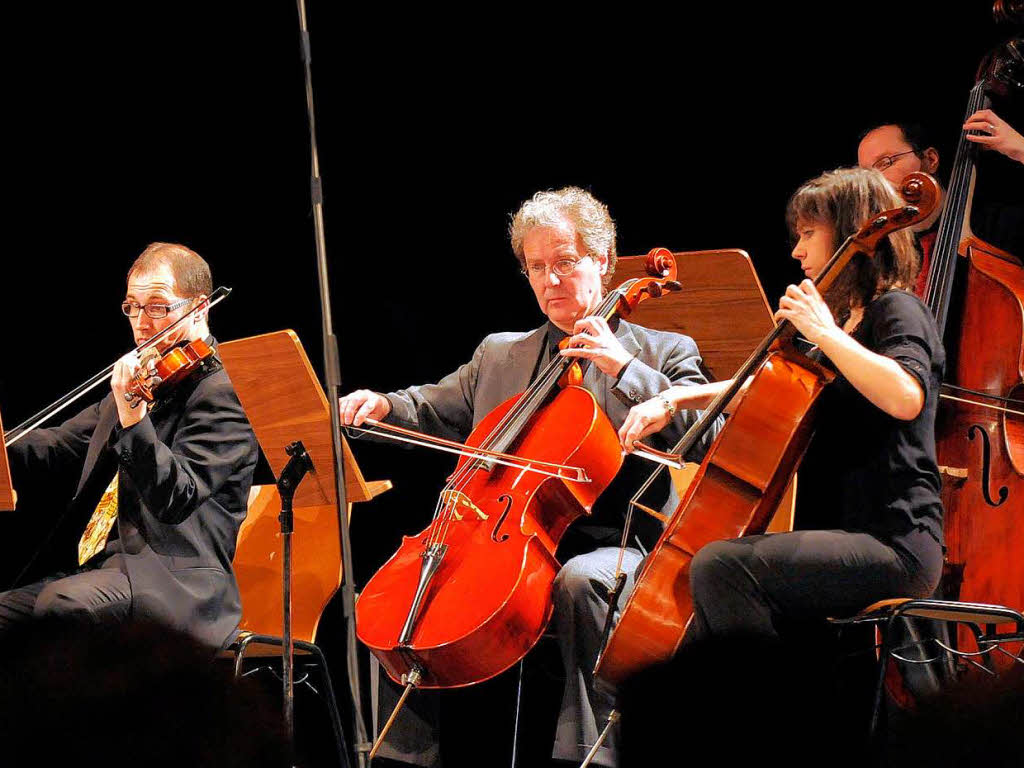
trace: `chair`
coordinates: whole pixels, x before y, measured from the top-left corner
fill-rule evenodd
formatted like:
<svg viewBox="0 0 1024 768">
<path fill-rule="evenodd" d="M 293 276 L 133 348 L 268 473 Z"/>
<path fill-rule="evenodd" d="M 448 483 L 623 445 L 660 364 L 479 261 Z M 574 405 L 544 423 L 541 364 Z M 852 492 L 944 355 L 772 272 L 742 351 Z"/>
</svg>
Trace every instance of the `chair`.
<svg viewBox="0 0 1024 768">
<path fill-rule="evenodd" d="M 320 669 L 341 764 L 346 764 L 341 720 L 323 652 L 315 642 L 320 618 L 342 581 L 341 539 L 336 499 L 328 404 L 298 338 L 289 330 L 223 343 L 218 350 L 257 438 L 276 477 L 287 462 L 284 446 L 301 438 L 315 466 L 296 490 L 293 507 L 292 564 L 292 634 L 295 655 L 311 658 Z M 281 502 L 275 486 L 254 486 L 250 492 L 247 517 L 240 529 L 233 564 L 241 595 L 242 613 L 238 635 L 224 653 L 233 656 L 236 676 L 240 675 L 245 657 L 282 657 L 283 650 L 282 540 L 278 518 Z M 343 439 L 347 505 L 350 518 L 353 503 L 367 501 L 391 488 L 391 481 L 366 482 Z"/>
<path fill-rule="evenodd" d="M 972 666 L 994 675 L 999 671 L 993 655 L 997 653 L 1009 664 L 1024 663 L 1024 614 L 1010 608 L 990 604 L 933 599 L 894 598 L 875 602 L 853 617 L 828 620 L 834 626 L 873 624 L 882 639 L 877 645 L 879 661 L 869 733 L 869 744 L 876 744 L 879 722 L 881 717 L 886 675 L 890 657 L 911 664 L 933 664 L 951 659 L 961 667 Z M 930 637 L 893 647 L 895 625 L 901 619 L 918 619 L 944 621 L 968 628 L 976 646 L 973 650 L 957 649 L 955 640 L 948 645 L 938 638 Z M 1022 643 L 1016 653 L 1007 650 L 1004 645 Z M 998 627 L 1013 624 L 1010 632 L 998 632 Z M 911 649 L 921 655 L 917 658 L 906 655 Z M 937 650 L 929 654 L 926 647 L 933 644 Z"/>
</svg>

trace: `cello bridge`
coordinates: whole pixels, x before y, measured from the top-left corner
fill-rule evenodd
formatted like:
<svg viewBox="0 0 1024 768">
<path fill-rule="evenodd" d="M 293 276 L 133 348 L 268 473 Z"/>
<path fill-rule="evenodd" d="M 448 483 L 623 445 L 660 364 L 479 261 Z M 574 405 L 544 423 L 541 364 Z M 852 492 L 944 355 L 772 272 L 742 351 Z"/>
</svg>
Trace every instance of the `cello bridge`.
<svg viewBox="0 0 1024 768">
<path fill-rule="evenodd" d="M 487 520 L 489 516 L 476 506 L 470 498 L 460 491 L 452 490 L 446 490 L 441 495 L 442 500 L 446 508 L 450 508 L 451 513 L 455 520 L 460 521 L 464 518 L 464 513 L 475 514 L 479 520 L 483 521 Z"/>
</svg>

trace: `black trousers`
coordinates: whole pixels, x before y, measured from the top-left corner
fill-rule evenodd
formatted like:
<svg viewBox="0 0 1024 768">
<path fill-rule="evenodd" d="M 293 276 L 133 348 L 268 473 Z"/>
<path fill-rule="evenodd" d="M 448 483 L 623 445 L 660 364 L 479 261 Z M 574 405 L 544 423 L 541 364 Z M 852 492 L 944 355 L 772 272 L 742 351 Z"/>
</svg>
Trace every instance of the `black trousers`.
<svg viewBox="0 0 1024 768">
<path fill-rule="evenodd" d="M 69 574 L 56 574 L 26 586 L 0 593 L 0 635 L 15 627 L 35 620 L 48 619 L 63 619 L 91 625 L 121 622 L 127 619 L 130 613 L 131 589 L 128 577 L 117 568 L 88 567 Z"/>
<path fill-rule="evenodd" d="M 923 531 L 910 534 L 911 550 L 924 556 L 920 559 L 884 543 L 870 534 L 835 530 L 812 530 L 754 536 L 714 542 L 702 548 L 691 562 L 690 581 L 695 607 L 693 620 L 685 638 L 686 646 L 715 637 L 744 637 L 774 641 L 784 638 L 782 630 L 789 622 L 804 624 L 826 618 L 852 615 L 877 600 L 895 597 L 925 597 L 931 595 L 941 575 L 942 555 L 940 544 Z"/>
</svg>

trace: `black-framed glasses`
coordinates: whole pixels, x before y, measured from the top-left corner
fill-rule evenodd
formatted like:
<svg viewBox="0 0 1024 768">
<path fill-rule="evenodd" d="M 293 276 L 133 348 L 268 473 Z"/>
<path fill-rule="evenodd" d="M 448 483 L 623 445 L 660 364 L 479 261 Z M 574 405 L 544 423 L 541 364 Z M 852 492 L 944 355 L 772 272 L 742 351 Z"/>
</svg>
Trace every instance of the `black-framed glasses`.
<svg viewBox="0 0 1024 768">
<path fill-rule="evenodd" d="M 121 310 L 124 315 L 130 318 L 139 317 L 140 311 L 144 311 L 149 318 L 154 319 L 160 319 L 164 318 L 171 312 L 189 303 L 190 299 L 183 299 L 170 305 L 166 304 L 153 303 L 142 305 L 132 301 L 126 301 L 122 303 Z"/>
<path fill-rule="evenodd" d="M 914 153 L 916 154 L 916 150 L 912 149 L 906 151 L 887 156 L 881 157 L 873 163 L 872 167 L 877 170 L 883 171 L 891 167 L 899 157 L 909 154 Z"/>
<path fill-rule="evenodd" d="M 587 254 L 578 259 L 565 258 L 556 261 L 550 266 L 550 270 L 556 275 L 560 277 L 565 277 L 571 275 L 575 270 L 577 266 L 583 259 L 588 258 L 591 254 Z M 548 267 L 545 263 L 541 262 L 527 263 L 526 268 L 520 269 L 521 273 L 529 278 L 541 278 L 547 273 Z"/>
</svg>

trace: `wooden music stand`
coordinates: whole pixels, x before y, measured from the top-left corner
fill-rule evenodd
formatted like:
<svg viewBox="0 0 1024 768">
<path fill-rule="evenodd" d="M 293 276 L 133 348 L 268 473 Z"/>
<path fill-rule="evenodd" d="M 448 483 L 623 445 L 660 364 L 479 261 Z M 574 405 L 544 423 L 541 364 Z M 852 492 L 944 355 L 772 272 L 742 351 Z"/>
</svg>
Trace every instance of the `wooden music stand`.
<svg viewBox="0 0 1024 768">
<path fill-rule="evenodd" d="M 677 266 L 677 279 L 682 285 L 682 290 L 638 305 L 627 320 L 647 327 L 684 334 L 694 339 L 700 351 L 705 369 L 712 380 L 729 379 L 774 327 L 773 313 L 747 252 L 736 249 L 715 250 L 673 253 Z M 792 531 L 795 477 L 769 526 L 768 531 Z M 619 257 L 614 278 L 616 283 L 632 278 L 646 277 L 645 256 Z M 670 471 L 681 498 L 692 480 L 696 466 Z"/>
<path fill-rule="evenodd" d="M 6 451 L 6 445 L 0 449 L 0 512 L 10 512 L 14 511 L 16 504 L 16 494 L 13 488 Z M 0 435 L 3 435 L 3 428 L 2 417 L 0 417 Z"/>
<path fill-rule="evenodd" d="M 714 380 L 729 379 L 774 326 L 773 313 L 747 253 L 736 248 L 710 251 L 674 252 L 682 291 L 670 294 L 658 300 L 641 303 L 629 317 L 629 321 L 655 329 L 676 332 L 689 336 L 697 342 L 706 369 Z M 647 276 L 644 266 L 645 256 L 619 257 L 614 282 Z"/>
<path fill-rule="evenodd" d="M 280 475 L 288 459 L 284 447 L 301 439 L 315 467 L 297 488 L 294 498 L 294 593 L 303 597 L 294 601 L 293 625 L 295 638 L 313 641 L 321 613 L 340 585 L 342 569 L 328 403 L 296 333 L 286 330 L 219 344 L 218 351 L 259 442 L 276 477 Z M 251 492 L 249 516 L 240 530 L 235 569 L 243 595 L 243 616 L 240 629 L 268 635 L 268 628 L 279 626 L 282 611 L 281 574 L 281 534 L 274 515 L 266 512 L 281 505 L 275 487 L 266 485 Z M 348 513 L 351 517 L 352 504 L 369 500 L 392 487 L 390 480 L 365 482 L 347 443 L 343 440 Z M 259 600 L 244 600 L 246 594 L 260 594 Z"/>
</svg>

